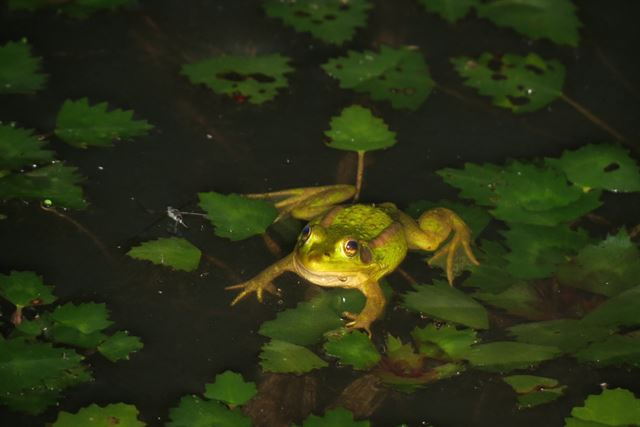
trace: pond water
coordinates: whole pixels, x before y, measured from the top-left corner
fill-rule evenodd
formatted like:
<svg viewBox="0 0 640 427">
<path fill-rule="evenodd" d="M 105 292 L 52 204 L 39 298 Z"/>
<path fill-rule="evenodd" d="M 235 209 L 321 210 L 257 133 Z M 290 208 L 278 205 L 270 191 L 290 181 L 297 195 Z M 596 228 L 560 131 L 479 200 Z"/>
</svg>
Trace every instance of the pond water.
<svg viewBox="0 0 640 427">
<path fill-rule="evenodd" d="M 60 210 L 62 216 L 43 210 L 38 202 L 5 201 L 0 209 L 8 218 L 0 221 L 0 273 L 16 270 L 34 271 L 54 287 L 60 302 L 105 302 L 116 326 L 142 338 L 145 347 L 126 361 L 112 363 L 94 354 L 88 357 L 95 380 L 66 390 L 59 404 L 34 417 L 0 407 L 0 426 L 39 426 L 55 421 L 60 410 L 75 412 L 89 404 L 134 403 L 147 426 L 163 426 L 183 395 L 202 393 L 204 385 L 224 370 L 232 370 L 259 384 L 271 377 L 260 369 L 258 354 L 266 338 L 257 333 L 261 323 L 308 297 L 310 285 L 290 274 L 278 280 L 284 299 L 269 297 L 261 305 L 252 297 L 231 308 L 232 293 L 223 288 L 253 276 L 281 256 L 259 236 L 236 242 L 216 237 L 208 220 L 186 215 L 188 227 L 178 233 L 207 254 L 195 273 L 179 272 L 126 257 L 126 251 L 144 241 L 174 235 L 172 221 L 165 215 L 168 206 L 199 213 L 198 192 L 249 193 L 288 188 L 353 182 L 357 165 L 356 154 L 327 148 L 324 134 L 332 117 L 353 103 L 367 106 L 396 133 L 398 143 L 390 149 L 366 154 L 362 202 L 393 202 L 403 209 L 416 200 L 458 200 L 458 190 L 444 183 L 434 172 L 445 167 L 462 168 L 465 162 L 502 164 L 509 159 L 551 158 L 590 143 L 613 142 L 613 137 L 561 99 L 534 113 L 518 114 L 492 106 L 491 101 L 463 84 L 448 58 L 466 55 L 477 58 L 484 51 L 524 54 L 534 51 L 545 58 L 557 58 L 567 69 L 563 91 L 632 142 L 637 143 L 640 106 L 640 63 L 638 56 L 640 2 L 577 1 L 581 42 L 577 48 L 533 40 L 473 15 L 451 25 L 413 0 L 373 1 L 366 25 L 342 46 L 329 45 L 266 16 L 259 1 L 179 1 L 155 0 L 110 13 L 98 13 L 85 20 L 72 19 L 51 10 L 29 12 L 0 9 L 0 43 L 27 38 L 49 78 L 45 88 L 32 95 L 0 95 L 0 119 L 48 136 L 50 150 L 87 178 L 81 185 L 89 205 L 86 210 Z M 560 400 L 531 409 L 517 410 L 513 390 L 495 373 L 472 369 L 406 394 L 394 390 L 384 395 L 369 418 L 373 426 L 563 426 L 573 407 L 582 405 L 587 395 L 600 393 L 602 383 L 640 393 L 640 373 L 637 368 L 596 366 L 567 357 L 545 362 L 530 373 L 559 379 L 568 389 Z M 390 104 L 339 87 L 319 66 L 351 50 L 377 49 L 380 44 L 417 46 L 438 86 L 416 111 L 394 109 Z M 181 65 L 224 53 L 250 55 L 276 52 L 288 56 L 295 71 L 287 75 L 288 84 L 273 100 L 259 105 L 215 93 L 180 74 Z M 65 100 L 83 98 L 132 111 L 155 126 L 149 135 L 115 143 L 114 147 L 77 149 L 52 136 L 58 110 Z M 624 225 L 630 230 L 640 222 L 640 195 L 606 193 L 597 214 L 610 225 L 589 227 L 598 239 Z M 307 374 L 317 395 L 314 411 L 320 414 L 361 373 L 335 365 Z M 381 349 L 387 332 L 406 338 L 416 324 L 426 322 L 401 307 L 397 297 L 390 302 L 385 319 L 375 324 L 373 342 Z M 441 270 L 425 268 L 420 255 L 411 254 L 402 269 L 423 284 L 441 276 Z M 271 231 L 269 236 L 284 254 L 293 248 L 295 236 Z M 509 325 L 517 320 L 497 313 L 486 336 L 504 337 L 501 321 Z M 411 286 L 402 274 L 389 275 L 392 288 L 405 293 Z M 482 235 L 495 240 L 504 226 L 495 220 Z M 3 301 L 0 312 L 6 322 L 13 308 Z M 637 147 L 631 156 L 640 160 Z"/>
</svg>

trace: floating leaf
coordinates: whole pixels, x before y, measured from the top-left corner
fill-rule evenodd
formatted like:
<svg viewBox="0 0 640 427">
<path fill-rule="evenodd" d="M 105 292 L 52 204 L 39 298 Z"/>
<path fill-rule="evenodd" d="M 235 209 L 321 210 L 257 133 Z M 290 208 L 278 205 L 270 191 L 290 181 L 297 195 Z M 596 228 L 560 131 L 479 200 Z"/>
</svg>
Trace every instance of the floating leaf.
<svg viewBox="0 0 640 427">
<path fill-rule="evenodd" d="M 169 427 L 214 427 L 218 426 L 231 427 L 251 427 L 251 419 L 237 409 L 231 410 L 219 402 L 202 400 L 195 396 L 185 396 L 180 401 L 178 407 L 172 408 L 169 413 L 171 420 L 165 425 Z"/>
<path fill-rule="evenodd" d="M 367 0 L 350 0 L 346 3 L 342 0 L 266 0 L 263 5 L 268 16 L 281 19 L 286 24 L 292 27 L 299 32 L 309 32 L 315 37 L 328 43 L 340 44 L 352 38 L 357 27 L 365 27 L 367 12 L 371 6 Z"/>
<path fill-rule="evenodd" d="M 113 322 L 109 320 L 108 312 L 105 304 L 101 303 L 86 303 L 78 305 L 72 303 L 68 303 L 58 307 L 51 314 L 51 319 L 60 324 L 77 330 L 85 334 L 90 334 L 94 332 L 100 331 L 110 326 Z"/>
<path fill-rule="evenodd" d="M 326 145 L 332 148 L 351 151 L 358 151 L 362 152 L 383 149 L 393 146 L 396 142 L 395 133 L 389 130 L 385 122 L 381 119 L 374 116 L 369 109 L 363 107 L 358 105 L 353 105 L 344 109 L 339 116 L 333 117 L 330 123 L 332 129 L 325 131 L 325 135 L 332 140 Z"/>
<path fill-rule="evenodd" d="M 420 2 L 428 12 L 436 13 L 449 22 L 453 23 L 466 16 L 471 8 L 479 3 L 479 0 L 420 0 Z"/>
<path fill-rule="evenodd" d="M 10 171 L 35 163 L 41 163 L 52 159 L 52 152 L 42 148 L 45 142 L 33 136 L 33 131 L 14 127 L 7 125 L 0 125 L 0 177 L 4 176 Z"/>
<path fill-rule="evenodd" d="M 443 354 L 452 359 L 460 359 L 465 352 L 477 341 L 477 332 L 471 329 L 464 329 L 458 330 L 454 325 L 449 325 L 437 326 L 432 323 L 423 328 L 416 327 L 411 334 L 418 344 L 420 353 L 432 358 L 440 358 Z"/>
<path fill-rule="evenodd" d="M 311 414 L 303 423 L 301 427 L 370 427 L 370 421 L 355 421 L 351 412 L 343 408 L 340 407 L 326 411 L 322 417 Z"/>
<path fill-rule="evenodd" d="M 602 340 L 609 336 L 612 333 L 608 327 L 587 324 L 581 321 L 573 319 L 557 319 L 546 321 L 520 324 L 513 326 L 508 329 L 511 334 L 515 336 L 518 341 L 526 343 L 556 347 L 562 351 L 568 353 L 573 353 L 586 346 L 590 343 Z"/>
<path fill-rule="evenodd" d="M 109 360 L 113 362 L 121 360 L 128 360 L 131 353 L 141 350 L 144 346 L 139 337 L 133 336 L 129 336 L 127 332 L 123 331 L 119 331 L 109 337 L 97 347 L 98 351 Z"/>
<path fill-rule="evenodd" d="M 547 38 L 558 44 L 566 44 L 574 47 L 578 45 L 579 39 L 578 30 L 581 24 L 576 15 L 575 7 L 570 0 L 493 0 L 486 2 L 478 2 L 475 6 L 479 17 L 490 19 L 495 25 L 511 28 L 533 39 Z"/>
<path fill-rule="evenodd" d="M 611 298 L 594 310 L 586 315 L 583 320 L 592 325 L 596 325 L 613 327 L 630 326 L 628 327 L 640 326 L 640 316 L 638 316 L 638 310 L 640 306 L 640 286 L 636 286 Z"/>
<path fill-rule="evenodd" d="M 55 133 L 58 137 L 69 144 L 79 148 L 86 148 L 90 146 L 112 146 L 114 140 L 128 139 L 139 136 L 146 135 L 152 126 L 144 120 L 133 120 L 133 111 L 116 109 L 107 112 L 107 102 L 99 103 L 90 107 L 87 97 L 75 101 L 67 99 L 58 114 Z"/>
<path fill-rule="evenodd" d="M 192 84 L 204 84 L 216 93 L 232 96 L 239 95 L 247 98 L 250 103 L 259 104 L 273 99 L 277 94 L 278 90 L 287 86 L 287 80 L 283 75 L 294 71 L 288 64 L 290 58 L 277 54 L 271 55 L 249 56 L 236 56 L 224 55 L 189 64 L 183 65 L 182 74 L 188 77 Z"/>
<path fill-rule="evenodd" d="M 54 324 L 51 328 L 46 331 L 46 336 L 56 343 L 60 343 L 82 348 L 93 349 L 99 346 L 107 337 L 106 335 L 99 331 L 88 333 L 83 333 L 76 328 L 58 324 Z"/>
<path fill-rule="evenodd" d="M 199 193 L 200 201 L 199 205 L 206 213 L 207 217 L 215 227 L 215 234 L 220 237 L 226 237 L 233 241 L 241 240 L 264 232 L 274 221 L 278 213 L 276 209 L 271 203 L 261 200 L 250 199 L 234 194 L 225 195 L 214 192 Z"/>
<path fill-rule="evenodd" d="M 509 54 L 499 56 L 484 52 L 477 60 L 467 57 L 451 58 L 456 70 L 465 79 L 465 84 L 478 90 L 481 95 L 491 96 L 494 105 L 500 107 L 509 109 L 516 113 L 529 112 L 539 110 L 561 96 L 565 75 L 564 65 L 554 59 L 546 61 L 534 53 L 524 56 Z"/>
<path fill-rule="evenodd" d="M 322 66 L 327 73 L 340 81 L 340 87 L 346 89 L 352 89 L 360 93 L 367 93 L 375 100 L 388 100 L 394 108 L 406 108 L 412 110 L 417 109 L 429 95 L 434 85 L 422 55 L 414 49 L 406 47 L 397 49 L 382 45 L 379 53 L 371 51 L 358 52 L 350 51 L 347 56 L 332 59 Z"/>
<path fill-rule="evenodd" d="M 434 202 L 422 200 L 411 203 L 405 212 L 415 218 L 417 218 L 428 210 L 440 207 L 444 207 L 453 211 L 462 218 L 472 231 L 472 236 L 478 236 L 484 230 L 491 220 L 491 217 L 486 210 L 478 207 L 446 200 L 442 200 Z"/>
<path fill-rule="evenodd" d="M 52 427 L 76 427 L 80 426 L 87 427 L 110 427 L 114 426 L 123 427 L 144 427 L 146 424 L 138 420 L 139 413 L 136 407 L 132 405 L 120 403 L 112 404 L 101 407 L 95 404 L 82 408 L 75 414 L 63 411 L 59 413 L 57 418 Z"/>
<path fill-rule="evenodd" d="M 415 311 L 447 321 L 460 324 L 478 329 L 488 329 L 488 316 L 485 308 L 463 292 L 450 286 L 442 281 L 438 281 L 433 285 L 418 285 L 414 286 L 415 291 L 404 294 L 404 304 L 406 307 Z"/>
<path fill-rule="evenodd" d="M 77 0 L 69 3 L 59 2 L 53 2 L 49 0 L 8 0 L 10 10 L 28 10 L 32 11 L 36 9 L 51 8 L 55 8 L 68 15 L 79 19 L 86 18 L 91 15 L 102 10 L 113 10 L 125 6 L 133 5 L 137 2 L 134 0 Z"/>
<path fill-rule="evenodd" d="M 272 340 L 263 346 L 260 356 L 262 369 L 266 372 L 285 373 L 294 373 L 298 374 L 325 367 L 329 364 L 304 347 L 279 340 Z"/>
<path fill-rule="evenodd" d="M 0 199 L 34 199 L 40 201 L 49 200 L 55 205 L 78 209 L 86 208 L 87 204 L 83 198 L 82 189 L 78 184 L 84 179 L 76 173 L 77 168 L 65 166 L 60 163 L 53 164 L 39 168 L 26 173 L 13 174 L 0 178 Z"/>
<path fill-rule="evenodd" d="M 600 395 L 591 395 L 587 398 L 583 407 L 573 407 L 571 415 L 580 420 L 588 422 L 600 423 L 606 426 L 627 426 L 640 424 L 640 399 L 637 399 L 629 390 L 619 388 L 610 390 L 605 389 Z"/>
<path fill-rule="evenodd" d="M 127 254 L 131 257 L 137 259 L 150 261 L 158 265 L 163 265 L 171 267 L 176 270 L 180 270 L 189 272 L 193 271 L 198 267 L 201 257 L 201 251 L 187 240 L 183 238 L 172 237 L 170 238 L 161 238 L 151 241 L 144 242 L 138 246 L 131 248 Z"/>
<path fill-rule="evenodd" d="M 611 335 L 606 340 L 594 342 L 586 348 L 576 353 L 576 358 L 582 362 L 594 362 L 601 366 L 618 365 L 628 364 L 634 367 L 640 367 L 640 336 L 631 336 Z"/>
<path fill-rule="evenodd" d="M 557 380 L 551 378 L 528 375 L 513 375 L 502 379 L 509 384 L 514 389 L 518 395 L 518 405 L 519 409 L 528 408 L 553 401 L 562 396 L 567 386 L 560 386 Z"/>
<path fill-rule="evenodd" d="M 472 347 L 464 354 L 464 358 L 468 360 L 471 364 L 479 368 L 495 371 L 508 371 L 521 368 L 527 368 L 540 362 L 552 359 L 562 354 L 558 348 L 550 346 L 545 346 L 506 341 L 501 341 L 484 344 L 479 344 Z"/>
<path fill-rule="evenodd" d="M 366 334 L 360 331 L 351 331 L 343 335 L 335 337 L 330 337 L 324 345 L 325 352 L 329 355 L 338 358 L 342 364 L 350 365 L 359 370 L 366 370 L 371 368 L 379 362 L 381 357 L 372 342 Z"/>
<path fill-rule="evenodd" d="M 221 374 L 217 375 L 213 384 L 206 384 L 205 397 L 223 402 L 230 406 L 242 405 L 251 399 L 257 392 L 256 385 L 252 382 L 245 382 L 240 374 L 230 371 L 226 371 Z"/>
<path fill-rule="evenodd" d="M 575 287 L 606 296 L 613 296 L 638 284 L 638 279 L 640 275 L 640 251 L 635 243 L 631 241 L 626 231 L 621 229 L 618 234 L 609 236 L 602 242 L 584 247 L 571 261 L 560 266 L 557 272 L 557 278 L 561 284 Z"/>
<path fill-rule="evenodd" d="M 478 288 L 481 292 L 497 294 L 507 290 L 520 280 L 515 278 L 507 271 L 506 267 L 508 264 L 504 257 L 508 251 L 500 244 L 494 241 L 484 240 L 480 246 L 481 248 L 479 255 L 480 266 L 470 266 L 471 274 L 464 282 L 464 285 Z"/>
<path fill-rule="evenodd" d="M 20 272 L 16 271 L 12 271 L 9 275 L 0 274 L 0 296 L 7 300 L 17 307 L 20 308 L 36 305 L 50 304 L 57 299 L 52 292 L 54 287 L 44 285 L 42 278 L 33 272 L 27 271 Z"/>
<path fill-rule="evenodd" d="M 485 303 L 504 310 L 508 313 L 517 316 L 535 320 L 546 317 L 544 310 L 545 303 L 532 285 L 526 282 L 517 282 L 504 291 L 497 293 L 492 293 L 478 292 L 473 294 L 473 297 L 482 301 Z"/>
<path fill-rule="evenodd" d="M 493 206 L 497 199 L 495 192 L 496 187 L 504 185 L 508 178 L 504 176 L 503 168 L 490 164 L 479 165 L 470 163 L 465 163 L 464 168 L 460 169 L 446 168 L 438 170 L 436 173 L 441 176 L 446 183 L 461 190 L 460 197 L 471 199 L 480 205 Z"/>
<path fill-rule="evenodd" d="M 42 58 L 31 56 L 31 47 L 25 40 L 18 42 L 8 42 L 0 47 L 0 94 L 28 94 L 36 92 L 42 88 L 46 80 L 46 76 L 40 72 Z M 0 142 L 2 137 L 0 134 Z"/>
</svg>

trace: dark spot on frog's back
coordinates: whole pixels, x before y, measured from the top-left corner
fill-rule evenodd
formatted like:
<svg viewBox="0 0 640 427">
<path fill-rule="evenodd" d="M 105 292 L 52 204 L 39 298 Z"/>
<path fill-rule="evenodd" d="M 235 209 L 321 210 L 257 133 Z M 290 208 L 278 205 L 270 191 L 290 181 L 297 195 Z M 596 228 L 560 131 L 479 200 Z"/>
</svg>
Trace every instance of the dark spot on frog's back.
<svg viewBox="0 0 640 427">
<path fill-rule="evenodd" d="M 370 249 L 366 246 L 362 246 L 360 250 L 360 259 L 363 264 L 367 264 L 371 263 L 372 259 L 372 254 Z"/>
<path fill-rule="evenodd" d="M 401 225 L 396 222 L 389 226 L 383 231 L 374 239 L 370 243 L 371 248 L 376 248 L 381 247 L 388 243 L 390 239 L 400 231 L 401 231 Z"/>
<path fill-rule="evenodd" d="M 338 213 L 344 209 L 344 206 L 336 206 L 327 212 L 320 222 L 320 225 L 325 228 L 331 225 L 333 222 Z"/>
</svg>

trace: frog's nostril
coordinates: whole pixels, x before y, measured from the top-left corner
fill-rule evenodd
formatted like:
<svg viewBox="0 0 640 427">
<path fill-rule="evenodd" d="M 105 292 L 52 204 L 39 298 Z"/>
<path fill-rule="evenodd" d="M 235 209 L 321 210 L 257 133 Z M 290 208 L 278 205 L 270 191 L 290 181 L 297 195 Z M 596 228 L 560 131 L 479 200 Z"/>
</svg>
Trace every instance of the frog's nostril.
<svg viewBox="0 0 640 427">
<path fill-rule="evenodd" d="M 324 254 L 323 254 L 325 258 L 328 258 L 332 255 L 328 252 L 324 252 Z"/>
</svg>

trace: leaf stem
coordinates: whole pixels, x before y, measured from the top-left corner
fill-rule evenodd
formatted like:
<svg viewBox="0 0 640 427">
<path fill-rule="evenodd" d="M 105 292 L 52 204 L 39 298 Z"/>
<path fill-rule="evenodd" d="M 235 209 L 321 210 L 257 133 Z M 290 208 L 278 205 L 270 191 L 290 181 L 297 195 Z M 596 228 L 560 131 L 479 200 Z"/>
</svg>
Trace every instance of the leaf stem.
<svg viewBox="0 0 640 427">
<path fill-rule="evenodd" d="M 14 312 L 11 316 L 11 320 L 10 318 L 11 323 L 15 326 L 17 326 L 21 324 L 23 319 L 22 314 L 22 307 L 18 306 L 17 306 Z"/>
<path fill-rule="evenodd" d="M 356 190 L 353 199 L 354 202 L 357 202 L 360 196 L 361 191 L 363 183 L 364 167 L 364 159 L 365 151 L 357 151 L 358 161 L 357 165 L 356 184 Z"/>
<path fill-rule="evenodd" d="M 569 97 L 565 94 L 561 92 L 560 97 L 562 99 L 575 109 L 591 122 L 605 131 L 615 138 L 615 139 L 628 145 L 635 150 L 639 148 L 628 143 L 625 137 L 602 120 L 585 107 L 578 102 Z"/>
</svg>

